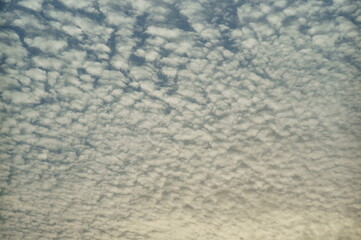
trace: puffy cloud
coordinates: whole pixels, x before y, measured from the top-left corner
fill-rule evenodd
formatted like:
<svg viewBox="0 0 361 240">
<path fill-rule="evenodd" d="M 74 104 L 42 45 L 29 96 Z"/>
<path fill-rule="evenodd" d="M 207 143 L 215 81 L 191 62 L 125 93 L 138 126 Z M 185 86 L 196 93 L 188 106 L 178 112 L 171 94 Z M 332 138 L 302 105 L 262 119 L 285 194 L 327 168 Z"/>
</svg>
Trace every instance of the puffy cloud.
<svg viewBox="0 0 361 240">
<path fill-rule="evenodd" d="M 43 0 L 33 0 L 29 1 L 22 1 L 18 2 L 19 5 L 33 10 L 38 11 L 42 9 Z"/>
<path fill-rule="evenodd" d="M 49 53 L 56 54 L 63 49 L 67 47 L 67 42 L 63 40 L 50 39 L 53 37 L 46 36 L 44 37 L 40 36 L 32 39 L 26 38 L 25 41 L 29 46 L 38 48 L 45 53 Z"/>
<path fill-rule="evenodd" d="M 146 32 L 151 35 L 154 35 L 159 36 L 163 38 L 176 38 L 180 36 L 181 35 L 181 31 L 177 29 L 171 29 L 161 28 L 152 26 L 148 28 Z"/>
<path fill-rule="evenodd" d="M 52 2 L 31 0 L 7 3 L 0 35 L 1 70 L 0 180 L 3 227 L 0 237 L 4 239 L 50 239 L 54 238 L 77 239 L 361 239 L 359 178 L 361 149 L 359 64 L 360 35 L 357 27 L 359 4 L 352 1 L 279 1 L 242 3 L 238 1 L 124 1 L 106 0 L 77 2 L 65 0 Z"/>
</svg>

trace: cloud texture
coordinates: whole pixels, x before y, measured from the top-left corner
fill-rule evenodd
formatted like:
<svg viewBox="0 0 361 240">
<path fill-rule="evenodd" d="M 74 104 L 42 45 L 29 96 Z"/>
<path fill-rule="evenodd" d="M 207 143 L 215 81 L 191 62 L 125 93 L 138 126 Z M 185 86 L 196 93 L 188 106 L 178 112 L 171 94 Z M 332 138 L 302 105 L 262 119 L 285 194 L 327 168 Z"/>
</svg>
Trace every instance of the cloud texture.
<svg viewBox="0 0 361 240">
<path fill-rule="evenodd" d="M 6 0 L 1 4 L 0 55 L 1 122 L 0 131 L 0 239 L 225 239 L 261 240 L 274 239 L 361 239 L 361 83 L 360 79 L 361 53 L 361 3 L 352 0 L 316 1 L 251 1 L 106 0 L 82 1 L 60 0 L 39 0 L 17 1 Z"/>
</svg>

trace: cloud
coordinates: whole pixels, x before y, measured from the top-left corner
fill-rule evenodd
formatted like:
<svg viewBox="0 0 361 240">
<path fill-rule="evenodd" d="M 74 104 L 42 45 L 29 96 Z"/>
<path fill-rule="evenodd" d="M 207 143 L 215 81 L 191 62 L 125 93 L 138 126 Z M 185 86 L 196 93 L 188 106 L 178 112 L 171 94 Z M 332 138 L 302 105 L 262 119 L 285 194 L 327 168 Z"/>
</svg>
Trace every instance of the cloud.
<svg viewBox="0 0 361 240">
<path fill-rule="evenodd" d="M 229 2 L 203 1 L 120 1 L 107 0 L 74 2 L 70 1 L 49 2 L 33 0 L 6 4 L 0 33 L 1 73 L 0 175 L 2 228 L 0 238 L 71 239 L 327 239 L 339 238 L 357 239 L 361 237 L 359 174 L 360 142 L 360 112 L 359 55 L 358 4 L 351 1 L 320 2 L 314 1 Z"/>
<path fill-rule="evenodd" d="M 18 4 L 21 6 L 37 11 L 41 10 L 43 2 L 43 0 L 39 0 L 35 1 L 34 0 L 32 1 L 20 1 Z"/>
<path fill-rule="evenodd" d="M 48 37 L 42 37 L 38 36 L 40 37 L 35 37 L 34 39 L 30 39 L 26 38 L 25 41 L 29 46 L 38 48 L 45 53 L 49 53 L 56 54 L 63 49 L 67 47 L 67 45 L 66 41 L 62 40 L 58 40 L 52 39 Z"/>
<path fill-rule="evenodd" d="M 177 29 L 172 29 L 160 28 L 152 26 L 148 28 L 146 32 L 149 34 L 159 36 L 163 38 L 176 38 L 180 36 L 181 35 L 181 31 Z"/>
</svg>

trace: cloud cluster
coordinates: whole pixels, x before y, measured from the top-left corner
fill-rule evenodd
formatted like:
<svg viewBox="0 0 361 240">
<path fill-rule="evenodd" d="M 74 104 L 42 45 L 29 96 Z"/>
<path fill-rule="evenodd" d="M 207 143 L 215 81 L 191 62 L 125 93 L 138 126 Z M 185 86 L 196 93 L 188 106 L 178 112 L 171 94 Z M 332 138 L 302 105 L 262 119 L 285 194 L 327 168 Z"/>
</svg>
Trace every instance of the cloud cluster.
<svg viewBox="0 0 361 240">
<path fill-rule="evenodd" d="M 361 146 L 360 21 L 361 5 L 355 1 L 254 1 L 247 3 L 240 1 L 115 0 L 73 1 L 68 0 L 50 1 L 29 0 L 25 1 L 5 1 L 1 11 L 0 53 L 1 59 L 0 192 L 0 238 L 5 239 L 299 239 L 361 239 L 360 172 Z"/>
</svg>

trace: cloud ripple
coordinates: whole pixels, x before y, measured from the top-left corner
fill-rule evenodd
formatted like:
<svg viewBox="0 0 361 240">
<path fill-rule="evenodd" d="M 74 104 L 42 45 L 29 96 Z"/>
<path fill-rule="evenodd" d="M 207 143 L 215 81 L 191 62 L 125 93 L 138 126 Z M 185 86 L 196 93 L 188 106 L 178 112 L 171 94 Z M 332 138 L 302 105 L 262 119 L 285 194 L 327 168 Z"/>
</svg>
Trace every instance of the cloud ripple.
<svg viewBox="0 0 361 240">
<path fill-rule="evenodd" d="M 3 2 L 1 13 L 1 100 L 0 235 L 2 239 L 291 239 L 361 239 L 360 172 L 361 146 L 360 23 L 360 4 L 355 1 L 253 1 L 247 4 L 240 1 L 196 1 L 156 0 L 119 1 L 111 0 L 83 1 L 8 1 Z"/>
</svg>

